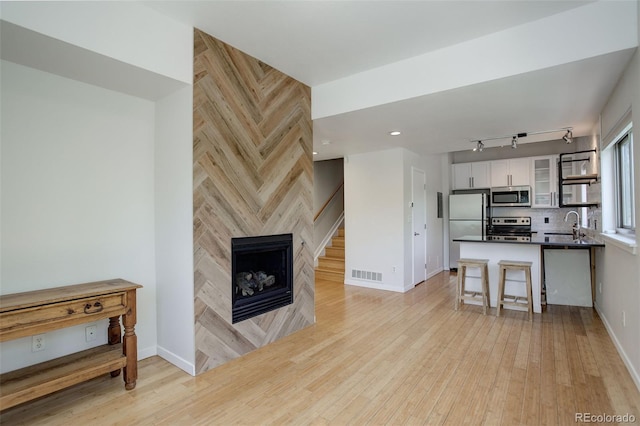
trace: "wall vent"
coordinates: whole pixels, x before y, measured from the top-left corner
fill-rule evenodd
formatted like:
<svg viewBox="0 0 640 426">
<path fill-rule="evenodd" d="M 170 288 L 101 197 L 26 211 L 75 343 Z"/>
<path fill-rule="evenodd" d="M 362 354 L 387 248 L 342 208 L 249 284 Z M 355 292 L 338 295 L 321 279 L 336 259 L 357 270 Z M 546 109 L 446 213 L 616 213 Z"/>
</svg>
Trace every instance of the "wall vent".
<svg viewBox="0 0 640 426">
<path fill-rule="evenodd" d="M 352 278 L 371 281 L 382 282 L 382 273 L 378 272 L 367 271 L 361 270 L 352 269 Z"/>
</svg>

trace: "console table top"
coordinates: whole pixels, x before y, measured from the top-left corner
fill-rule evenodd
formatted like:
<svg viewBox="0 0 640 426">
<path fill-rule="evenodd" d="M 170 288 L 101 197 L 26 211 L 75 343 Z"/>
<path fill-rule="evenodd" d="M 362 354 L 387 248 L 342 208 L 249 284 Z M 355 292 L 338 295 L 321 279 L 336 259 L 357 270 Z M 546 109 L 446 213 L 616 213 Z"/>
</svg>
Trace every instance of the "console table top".
<svg viewBox="0 0 640 426">
<path fill-rule="evenodd" d="M 38 290 L 4 295 L 0 295 L 0 313 L 64 301 L 109 294 L 140 288 L 143 286 L 121 279 L 111 279 L 108 280 L 79 284 Z"/>
</svg>

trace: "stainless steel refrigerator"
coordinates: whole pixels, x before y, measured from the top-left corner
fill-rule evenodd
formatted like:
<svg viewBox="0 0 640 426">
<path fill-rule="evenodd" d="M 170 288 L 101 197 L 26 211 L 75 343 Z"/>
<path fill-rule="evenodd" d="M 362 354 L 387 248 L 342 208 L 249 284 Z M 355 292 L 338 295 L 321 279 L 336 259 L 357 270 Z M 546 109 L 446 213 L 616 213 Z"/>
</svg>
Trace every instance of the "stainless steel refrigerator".
<svg viewBox="0 0 640 426">
<path fill-rule="evenodd" d="M 460 243 L 452 240 L 464 236 L 482 236 L 486 234 L 488 219 L 488 197 L 486 193 L 467 193 L 465 194 L 453 194 L 449 196 L 449 232 L 450 238 L 449 255 L 450 269 L 457 269 L 457 262 L 460 257 Z"/>
</svg>

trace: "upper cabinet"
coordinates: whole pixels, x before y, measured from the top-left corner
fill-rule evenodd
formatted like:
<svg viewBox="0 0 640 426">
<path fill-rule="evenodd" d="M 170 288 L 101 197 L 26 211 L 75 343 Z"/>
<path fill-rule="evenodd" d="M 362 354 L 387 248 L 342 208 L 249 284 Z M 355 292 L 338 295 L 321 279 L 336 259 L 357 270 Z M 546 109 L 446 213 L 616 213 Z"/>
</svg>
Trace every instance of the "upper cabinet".
<svg viewBox="0 0 640 426">
<path fill-rule="evenodd" d="M 452 164 L 453 189 L 464 189 L 487 188 L 491 187 L 490 180 L 490 161 L 484 161 L 482 162 L 464 163 Z"/>
<path fill-rule="evenodd" d="M 530 163 L 532 190 L 531 207 L 536 208 L 557 208 L 559 203 L 558 198 L 558 178 L 557 173 L 558 155 L 534 157 L 529 158 Z"/>
<path fill-rule="evenodd" d="M 530 167 L 530 158 L 519 158 L 517 159 L 501 160 L 491 161 L 491 178 L 490 183 L 492 187 L 513 186 L 526 186 L 531 184 Z"/>
</svg>

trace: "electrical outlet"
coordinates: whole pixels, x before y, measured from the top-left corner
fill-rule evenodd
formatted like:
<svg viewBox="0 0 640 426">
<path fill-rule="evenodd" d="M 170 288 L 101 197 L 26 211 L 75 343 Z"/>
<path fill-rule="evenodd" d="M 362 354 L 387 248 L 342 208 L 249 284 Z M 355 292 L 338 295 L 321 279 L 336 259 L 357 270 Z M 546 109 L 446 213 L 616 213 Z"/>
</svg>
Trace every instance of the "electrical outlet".
<svg viewBox="0 0 640 426">
<path fill-rule="evenodd" d="M 85 334 L 86 340 L 87 342 L 95 340 L 97 336 L 97 328 L 96 324 L 91 326 L 87 326 L 85 329 Z"/>
<path fill-rule="evenodd" d="M 45 335 L 43 334 L 39 334 L 41 335 L 36 335 L 32 336 L 32 352 L 34 352 L 41 351 L 45 349 Z"/>
<path fill-rule="evenodd" d="M 544 218 L 544 223 L 547 224 L 549 223 L 549 218 L 547 217 Z"/>
</svg>

